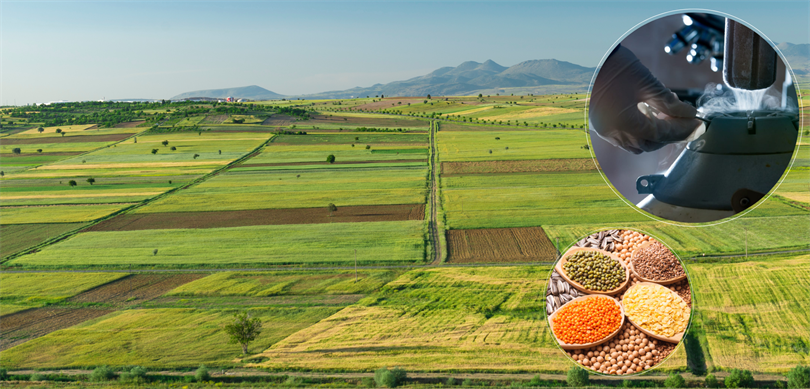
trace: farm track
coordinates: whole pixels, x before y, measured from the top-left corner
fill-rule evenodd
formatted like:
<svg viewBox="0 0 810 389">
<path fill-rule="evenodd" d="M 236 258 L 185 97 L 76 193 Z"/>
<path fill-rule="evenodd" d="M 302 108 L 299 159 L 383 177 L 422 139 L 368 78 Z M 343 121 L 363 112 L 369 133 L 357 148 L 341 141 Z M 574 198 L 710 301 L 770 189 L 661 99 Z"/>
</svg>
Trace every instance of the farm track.
<svg viewBox="0 0 810 389">
<path fill-rule="evenodd" d="M 436 165 L 436 143 L 435 138 L 436 126 L 436 122 L 431 122 L 430 129 L 430 178 L 430 194 L 429 198 L 430 216 L 429 224 L 430 236 L 433 242 L 433 251 L 434 257 L 431 264 L 436 265 L 440 264 L 442 259 L 442 250 L 437 221 L 437 179 L 438 171 Z"/>
</svg>

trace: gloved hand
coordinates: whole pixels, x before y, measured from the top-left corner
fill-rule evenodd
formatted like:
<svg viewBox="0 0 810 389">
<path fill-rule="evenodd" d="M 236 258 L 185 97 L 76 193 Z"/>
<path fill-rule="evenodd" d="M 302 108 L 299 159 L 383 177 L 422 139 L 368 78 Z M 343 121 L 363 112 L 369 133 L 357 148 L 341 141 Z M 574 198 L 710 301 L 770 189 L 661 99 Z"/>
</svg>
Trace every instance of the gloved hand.
<svg viewBox="0 0 810 389">
<path fill-rule="evenodd" d="M 623 149 L 636 154 L 659 149 L 667 144 L 687 139 L 701 123 L 696 117 L 697 110 L 692 106 L 679 100 L 676 95 L 655 78 L 630 50 L 620 46 L 606 61 L 600 70 L 594 84 L 591 97 L 589 118 L 591 126 L 602 138 Z M 639 103 L 644 103 L 661 112 L 656 116 L 643 114 L 639 108 Z"/>
</svg>

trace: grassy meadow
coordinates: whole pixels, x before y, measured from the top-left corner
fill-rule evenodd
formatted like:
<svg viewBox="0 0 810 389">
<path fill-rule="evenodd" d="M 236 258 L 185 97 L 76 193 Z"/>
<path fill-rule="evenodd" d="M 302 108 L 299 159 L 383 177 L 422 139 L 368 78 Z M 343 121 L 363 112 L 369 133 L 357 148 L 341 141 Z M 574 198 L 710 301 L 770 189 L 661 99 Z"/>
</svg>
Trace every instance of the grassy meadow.
<svg viewBox="0 0 810 389">
<path fill-rule="evenodd" d="M 437 143 L 440 160 L 445 162 L 456 161 L 484 161 L 538 159 L 576 158 L 591 158 L 590 152 L 581 147 L 588 144 L 584 132 L 572 130 L 537 130 L 534 131 L 439 131 L 437 135 Z"/>
</svg>

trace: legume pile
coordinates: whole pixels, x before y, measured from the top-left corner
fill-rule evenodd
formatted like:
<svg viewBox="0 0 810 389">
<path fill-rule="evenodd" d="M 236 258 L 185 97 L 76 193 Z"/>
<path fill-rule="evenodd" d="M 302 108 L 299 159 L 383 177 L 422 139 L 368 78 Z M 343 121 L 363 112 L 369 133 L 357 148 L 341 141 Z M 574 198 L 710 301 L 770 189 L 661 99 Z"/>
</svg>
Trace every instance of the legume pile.
<svg viewBox="0 0 810 389">
<path fill-rule="evenodd" d="M 634 270 L 637 274 L 646 279 L 654 281 L 664 281 L 685 275 L 684 270 L 679 261 L 665 246 L 660 243 L 652 240 L 646 247 L 640 248 L 634 252 L 631 258 Z"/>
<path fill-rule="evenodd" d="M 627 287 L 614 296 L 621 301 L 627 317 L 637 324 L 626 321 L 617 335 L 604 344 L 581 350 L 567 350 L 567 354 L 581 366 L 603 374 L 621 375 L 638 373 L 654 367 L 663 361 L 675 348 L 678 344 L 659 340 L 645 334 L 636 325 L 642 326 L 645 330 L 663 336 L 670 337 L 685 330 L 691 313 L 692 306 L 690 285 L 686 279 L 667 286 L 656 284 L 657 281 L 665 281 L 685 274 L 685 270 L 677 258 L 664 245 L 652 238 L 636 231 L 614 229 L 592 234 L 576 243 L 576 247 L 598 248 L 612 253 L 624 261 L 623 265 L 636 267 L 630 273 Z M 601 286 L 594 280 L 599 273 L 586 265 L 585 269 L 562 266 L 565 275 L 584 286 L 589 282 L 595 287 L 605 287 L 604 280 Z M 565 304 L 560 308 L 551 304 L 551 311 L 558 311 L 556 318 L 572 304 Z M 578 331 L 588 331 L 587 327 L 571 325 L 569 329 L 572 335 Z M 634 256 L 634 252 L 645 242 L 649 242 L 648 247 Z M 639 285 L 642 281 L 639 276 L 652 281 L 653 285 Z M 618 327 L 611 327 L 601 331 L 607 336 Z M 582 260 L 571 255 L 574 264 Z M 561 291 L 563 285 L 555 284 L 556 290 Z M 554 334 L 561 340 L 554 325 Z M 614 288 L 624 282 L 623 277 Z M 547 291 L 547 297 L 555 295 Z M 593 255 L 582 255 L 589 259 Z M 601 291 L 611 289 L 593 289 Z"/>
<path fill-rule="evenodd" d="M 640 372 L 651 368 L 664 360 L 675 349 L 675 344 L 654 339 L 647 336 L 630 323 L 625 323 L 618 335 L 608 343 L 582 350 L 568 350 L 568 355 L 574 360 L 581 365 L 604 374 L 622 375 Z"/>
<path fill-rule="evenodd" d="M 622 321 L 621 310 L 613 298 L 602 296 L 595 296 L 583 300 L 571 302 L 562 307 L 556 314 L 552 320 L 553 334 L 561 341 L 568 344 L 583 344 L 595 342 L 603 339 L 618 329 Z"/>
<path fill-rule="evenodd" d="M 566 258 L 566 262 L 563 266 L 564 273 L 572 280 L 582 285 L 587 289 L 597 291 L 606 291 L 614 289 L 618 287 L 625 281 L 626 273 L 625 269 L 622 264 L 610 257 L 602 253 L 595 251 L 579 251 Z"/>
<path fill-rule="evenodd" d="M 686 329 L 691 311 L 685 302 L 674 292 L 663 286 L 655 284 L 635 284 L 625 292 L 622 302 L 625 311 L 625 315 L 637 325 L 646 330 L 658 335 L 670 337 Z"/>
</svg>

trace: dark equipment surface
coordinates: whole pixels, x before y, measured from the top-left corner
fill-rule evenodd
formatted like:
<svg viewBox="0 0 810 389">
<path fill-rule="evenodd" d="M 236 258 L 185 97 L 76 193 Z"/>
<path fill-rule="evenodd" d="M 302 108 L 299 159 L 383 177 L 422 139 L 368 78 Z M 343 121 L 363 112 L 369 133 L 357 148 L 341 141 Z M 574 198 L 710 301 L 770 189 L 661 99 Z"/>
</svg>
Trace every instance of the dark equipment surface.
<svg viewBox="0 0 810 389">
<path fill-rule="evenodd" d="M 771 86 L 776 81 L 777 63 L 776 53 L 769 43 L 762 38 L 755 32 L 744 25 L 728 18 L 726 22 L 725 41 L 724 80 L 726 84 L 732 87 L 749 90 L 762 89 Z"/>
<path fill-rule="evenodd" d="M 636 188 L 639 194 L 652 194 L 657 200 L 671 205 L 696 209 L 739 211 L 747 208 L 772 189 L 788 166 L 794 150 L 798 133 L 798 116 L 792 113 L 777 111 L 747 111 L 743 112 L 720 113 L 707 117 L 708 125 L 705 133 L 690 143 L 666 173 L 641 176 L 636 180 Z"/>
</svg>

